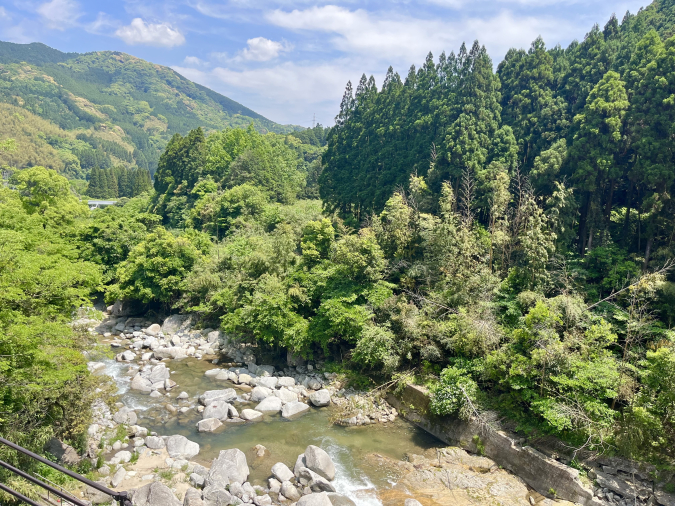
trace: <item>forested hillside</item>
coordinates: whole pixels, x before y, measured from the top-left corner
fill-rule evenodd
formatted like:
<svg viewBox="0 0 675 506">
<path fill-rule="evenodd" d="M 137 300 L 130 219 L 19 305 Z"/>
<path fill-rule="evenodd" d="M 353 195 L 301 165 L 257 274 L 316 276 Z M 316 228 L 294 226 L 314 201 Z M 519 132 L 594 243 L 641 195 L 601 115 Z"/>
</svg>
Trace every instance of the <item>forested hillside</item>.
<svg viewBox="0 0 675 506">
<path fill-rule="evenodd" d="M 0 124 L 16 123 L 16 115 L 30 118 L 35 115 L 51 123 L 50 131 L 59 130 L 58 134 L 52 133 L 36 137 L 26 136 L 18 141 L 23 158 L 11 160 L 11 165 L 22 167 L 33 165 L 29 160 L 40 159 L 39 163 L 63 170 L 68 177 L 84 179 L 94 166 L 104 169 L 121 164 L 154 171 L 160 154 L 174 133 L 185 133 L 194 128 L 203 127 L 209 130 L 253 124 L 261 131 L 290 132 L 293 127 L 279 125 L 230 99 L 186 79 L 168 68 L 153 64 L 123 53 L 107 51 L 83 54 L 63 53 L 39 43 L 23 45 L 0 41 L 0 103 Z M 43 161 L 40 157 L 46 144 L 52 147 L 57 156 L 51 152 Z M 0 153 L 0 164 L 10 162 L 7 156 Z M 9 108 L 3 104 L 21 108 L 25 113 Z"/>
</svg>

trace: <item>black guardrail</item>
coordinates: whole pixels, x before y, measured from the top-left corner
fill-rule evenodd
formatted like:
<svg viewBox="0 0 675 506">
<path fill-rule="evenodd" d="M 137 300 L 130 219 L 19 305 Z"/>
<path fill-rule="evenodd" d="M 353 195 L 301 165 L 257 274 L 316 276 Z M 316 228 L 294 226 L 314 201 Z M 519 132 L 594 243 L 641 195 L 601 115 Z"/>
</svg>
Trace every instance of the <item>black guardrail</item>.
<svg viewBox="0 0 675 506">
<path fill-rule="evenodd" d="M 114 500 L 118 502 L 119 506 L 133 506 L 126 491 L 117 492 L 110 489 L 48 460 L 32 452 L 1 437 L 0 438 L 0 443 L 44 464 L 49 466 L 70 477 L 109 496 Z M 61 489 L 56 488 L 25 472 L 5 462 L 0 461 L 0 466 L 36 485 L 46 490 L 50 495 L 52 494 L 58 497 L 62 500 L 75 506 L 89 506 L 88 503 L 74 497 Z M 26 503 L 32 506 L 42 506 L 42 505 L 9 488 L 0 482 L 0 489 Z"/>
</svg>

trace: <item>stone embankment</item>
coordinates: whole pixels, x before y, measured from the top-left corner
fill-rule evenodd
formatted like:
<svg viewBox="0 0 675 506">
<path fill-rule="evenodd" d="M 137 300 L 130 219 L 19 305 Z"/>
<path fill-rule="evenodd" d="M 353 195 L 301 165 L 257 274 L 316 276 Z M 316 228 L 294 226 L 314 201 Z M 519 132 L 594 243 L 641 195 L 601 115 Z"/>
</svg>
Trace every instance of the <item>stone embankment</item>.
<svg viewBox="0 0 675 506">
<path fill-rule="evenodd" d="M 581 476 L 580 471 L 525 444 L 525 440 L 489 424 L 476 420 L 467 421 L 451 417 L 437 417 L 428 412 L 429 396 L 424 388 L 414 385 L 408 385 L 399 396 L 388 394 L 388 401 L 393 405 L 408 419 L 448 444 L 455 444 L 473 453 L 481 453 L 491 458 L 498 464 L 521 478 L 531 487 L 544 496 L 560 498 L 588 506 L 645 506 L 650 505 L 675 506 L 675 496 L 661 489 L 664 481 L 659 482 L 654 479 L 656 469 L 652 466 L 635 464 L 618 459 L 602 458 L 582 462 L 586 476 Z"/>
</svg>

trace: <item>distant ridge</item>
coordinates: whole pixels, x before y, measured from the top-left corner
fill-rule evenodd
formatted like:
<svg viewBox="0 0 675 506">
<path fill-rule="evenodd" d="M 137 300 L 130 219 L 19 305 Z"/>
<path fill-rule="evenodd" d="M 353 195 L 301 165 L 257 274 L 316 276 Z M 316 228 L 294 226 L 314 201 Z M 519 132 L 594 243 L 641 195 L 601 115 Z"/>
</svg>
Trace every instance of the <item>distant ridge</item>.
<svg viewBox="0 0 675 506">
<path fill-rule="evenodd" d="M 234 100 L 193 82 L 167 67 L 151 63 L 123 52 L 105 51 L 85 53 L 65 53 L 41 43 L 19 44 L 0 41 L 0 102 L 23 109 L 52 123 L 65 134 L 48 142 L 65 162 L 67 152 L 80 159 L 81 170 L 72 170 L 72 177 L 82 177 L 89 170 L 91 163 L 106 165 L 105 157 L 112 163 L 124 163 L 149 168 L 153 173 L 159 156 L 170 138 L 176 133 L 184 134 L 197 127 L 214 130 L 230 127 L 246 127 L 251 123 L 261 132 L 289 133 L 301 127 L 277 124 Z M 101 161 L 83 160 L 81 154 L 89 148 L 103 152 Z M 4 112 L 15 109 L 1 108 L 0 113 Z"/>
</svg>

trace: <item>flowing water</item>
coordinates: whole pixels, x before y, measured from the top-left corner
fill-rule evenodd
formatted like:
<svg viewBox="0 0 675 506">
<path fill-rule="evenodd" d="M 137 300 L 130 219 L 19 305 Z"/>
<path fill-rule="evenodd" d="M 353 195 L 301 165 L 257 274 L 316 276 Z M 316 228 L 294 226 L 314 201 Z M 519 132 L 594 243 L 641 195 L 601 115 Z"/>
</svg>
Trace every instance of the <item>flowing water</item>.
<svg viewBox="0 0 675 506">
<path fill-rule="evenodd" d="M 420 453 L 432 447 L 443 446 L 441 442 L 421 429 L 401 419 L 385 424 L 356 427 L 341 427 L 329 423 L 330 408 L 313 409 L 290 422 L 277 415 L 265 415 L 263 421 L 242 424 L 226 423 L 215 433 L 197 433 L 196 424 L 202 417 L 194 408 L 176 415 L 169 414 L 164 406 L 168 402 L 177 407 L 196 407 L 198 398 L 204 391 L 231 387 L 243 393 L 236 385 L 204 376 L 204 372 L 215 367 L 210 363 L 189 358 L 181 361 L 171 361 L 166 364 L 172 372 L 171 378 L 179 384 L 171 392 L 171 398 L 154 398 L 129 390 L 129 383 L 138 366 L 106 360 L 105 373 L 113 377 L 118 385 L 122 403 L 136 410 L 141 425 L 161 435 L 181 434 L 200 444 L 200 453 L 194 460 L 209 466 L 221 449 L 238 448 L 246 453 L 251 472 L 250 481 L 254 484 L 265 485 L 273 464 L 280 461 L 293 468 L 297 457 L 311 443 L 328 451 L 336 466 L 336 490 L 363 506 L 380 506 L 375 490 L 390 487 L 394 478 L 386 471 L 367 464 L 366 455 L 376 453 L 395 459 L 403 459 L 406 453 Z M 252 447 L 259 444 L 269 449 L 269 457 L 256 458 Z M 177 394 L 186 391 L 190 397 L 184 401 L 176 401 Z M 240 410 L 257 404 L 235 402 L 235 407 Z"/>
</svg>

